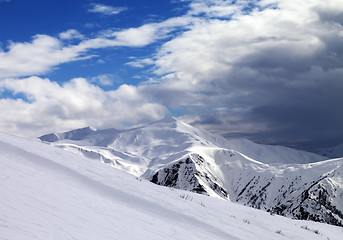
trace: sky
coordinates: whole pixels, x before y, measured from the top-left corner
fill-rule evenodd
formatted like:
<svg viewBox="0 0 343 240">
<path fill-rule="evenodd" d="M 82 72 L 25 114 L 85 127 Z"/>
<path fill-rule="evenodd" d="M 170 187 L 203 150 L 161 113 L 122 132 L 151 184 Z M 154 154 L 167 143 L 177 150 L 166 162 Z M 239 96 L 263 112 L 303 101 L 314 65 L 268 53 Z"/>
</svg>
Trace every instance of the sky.
<svg viewBox="0 0 343 240">
<path fill-rule="evenodd" d="M 227 138 L 246 138 L 258 143 L 283 145 L 310 151 L 317 151 L 343 142 L 343 5 L 340 0 L 262 0 L 258 1 L 244 0 L 148 0 L 101 0 L 97 1 L 79 0 L 68 1 L 62 0 L 0 0 L 0 131 L 27 137 L 35 137 L 47 133 L 64 131 L 87 126 L 98 128 L 127 128 L 172 116 L 198 127 L 220 134 Z"/>
</svg>

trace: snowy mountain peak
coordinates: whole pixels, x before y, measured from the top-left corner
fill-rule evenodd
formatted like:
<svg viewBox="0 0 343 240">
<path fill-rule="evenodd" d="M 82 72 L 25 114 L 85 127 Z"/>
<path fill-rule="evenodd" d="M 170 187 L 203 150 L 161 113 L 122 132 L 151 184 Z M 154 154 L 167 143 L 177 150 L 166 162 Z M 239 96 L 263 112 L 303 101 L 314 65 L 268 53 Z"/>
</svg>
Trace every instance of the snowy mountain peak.
<svg viewBox="0 0 343 240">
<path fill-rule="evenodd" d="M 194 135 L 198 135 L 201 130 L 196 128 L 177 119 L 173 117 L 169 117 L 158 121 L 153 122 L 141 127 L 140 129 L 144 129 L 144 131 L 157 131 L 155 130 L 162 131 L 173 131 L 185 134 Z M 207 132 L 208 136 L 212 133 Z"/>
<path fill-rule="evenodd" d="M 325 224 L 307 221 L 296 221 L 230 202 L 169 188 L 163 188 L 96 161 L 35 141 L 20 138 L 0 132 L 0 177 L 1 181 L 0 202 L 0 239 L 23 239 L 27 240 L 46 239 L 86 239 L 101 239 L 105 240 L 116 239 L 147 239 L 151 240 L 168 239 L 206 240 L 211 239 L 221 240 L 234 239 L 240 240 L 251 239 L 263 240 L 282 239 L 309 239 L 328 240 L 341 239 L 343 229 Z M 221 192 L 220 175 L 215 180 L 210 171 L 204 173 L 201 168 L 210 168 L 206 159 L 193 153 L 187 155 L 180 165 L 176 164 L 168 171 L 161 170 L 154 178 L 155 183 L 168 182 L 176 186 L 192 186 L 192 180 L 195 185 L 194 191 L 200 193 L 211 191 L 203 184 L 207 180 L 213 184 L 213 192 Z M 240 199 L 246 195 L 243 190 L 254 191 L 253 184 L 264 179 L 255 177 L 252 181 L 242 174 L 243 181 L 248 181 L 250 185 L 241 182 L 237 184 Z M 320 196 L 317 202 L 326 202 L 320 191 L 326 187 L 324 179 L 317 193 L 306 188 L 303 196 L 311 195 L 311 197 Z M 341 174 L 342 168 L 331 173 L 330 177 Z M 183 178 L 174 172 L 193 174 Z M 261 187 L 260 191 L 263 197 L 267 187 Z M 235 152 L 227 152 L 228 157 L 234 158 Z M 283 211 L 283 205 L 279 205 L 278 211 Z M 332 201 L 331 207 L 332 211 L 336 203 Z M 337 183 L 330 180 L 337 189 Z M 306 204 L 316 203 L 305 200 Z M 303 210 L 298 213 L 307 213 Z M 268 194 L 273 193 L 268 189 Z M 258 201 L 251 197 L 252 201 Z M 296 192 L 296 188 L 291 189 Z M 327 210 L 322 208 L 322 212 Z"/>
<path fill-rule="evenodd" d="M 280 146 L 261 145 L 242 139 L 228 141 L 223 137 L 181 122 L 174 118 L 167 118 L 141 127 L 125 130 L 107 129 L 94 131 L 90 130 L 77 130 L 56 135 L 60 138 L 49 142 L 53 145 L 77 153 L 92 159 L 97 159 L 104 163 L 125 171 L 138 177 L 144 178 L 156 184 L 181 189 L 228 200 L 275 213 L 300 219 L 308 219 L 343 226 L 343 206 L 339 203 L 343 201 L 343 183 L 340 167 L 343 163 L 343 159 L 329 160 L 325 157 Z"/>
<path fill-rule="evenodd" d="M 130 153 L 131 158 L 140 159 L 133 162 L 141 162 L 142 158 L 145 163 L 145 168 L 158 160 L 163 162 L 176 160 L 170 157 L 176 154 L 192 152 L 192 148 L 225 149 L 232 151 L 236 151 L 245 156 L 259 162 L 268 164 L 281 163 L 309 163 L 327 160 L 328 158 L 315 154 L 292 149 L 280 146 L 274 146 L 257 144 L 245 139 L 227 140 L 221 136 L 209 132 L 192 126 L 182 122 L 172 117 L 169 117 L 137 128 L 122 130 L 112 129 L 96 130 L 92 128 L 84 128 L 62 133 L 54 133 L 45 135 L 40 137 L 41 141 L 52 142 L 61 147 L 68 147 L 69 150 L 72 146 L 88 146 L 87 150 L 92 151 L 98 147 L 103 148 L 96 151 L 100 154 L 104 151 L 103 147 L 112 150 L 105 156 L 110 159 L 115 155 L 114 151 Z M 142 169 L 142 166 L 137 167 Z"/>
<path fill-rule="evenodd" d="M 92 133 L 96 131 L 96 129 L 91 127 L 85 127 L 83 128 L 77 129 L 70 131 L 62 133 L 53 133 L 41 136 L 42 137 L 38 137 L 43 141 L 50 142 L 55 142 L 61 140 L 67 139 L 74 140 L 80 140 Z"/>
</svg>

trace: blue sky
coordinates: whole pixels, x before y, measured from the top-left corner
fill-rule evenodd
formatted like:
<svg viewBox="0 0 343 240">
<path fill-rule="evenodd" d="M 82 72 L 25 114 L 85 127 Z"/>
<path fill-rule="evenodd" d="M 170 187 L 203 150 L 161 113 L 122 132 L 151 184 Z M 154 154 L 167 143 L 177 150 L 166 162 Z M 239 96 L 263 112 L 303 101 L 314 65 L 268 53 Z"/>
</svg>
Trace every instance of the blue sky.
<svg viewBox="0 0 343 240">
<path fill-rule="evenodd" d="M 259 1 L 245 0 L 161 0 L 141 1 L 136 0 L 108 1 L 52 1 L 0 0 L 0 130 L 23 136 L 32 137 L 54 131 L 63 131 L 86 126 L 101 128 L 124 128 L 142 124 L 169 116 L 175 116 L 186 122 L 222 135 L 228 138 L 246 138 L 261 143 L 280 144 L 313 151 L 343 142 L 343 79 L 342 37 L 343 7 L 338 0 L 321 1 L 317 0 L 263 0 Z"/>
<path fill-rule="evenodd" d="M 96 37 L 101 31 L 105 31 L 111 29 L 121 29 L 139 27 L 147 23 L 157 21 L 162 21 L 171 17 L 175 14 L 179 14 L 186 11 L 185 3 L 154 0 L 146 2 L 129 0 L 127 1 L 104 1 L 100 2 L 88 1 L 16 1 L 2 1 L 1 8 L 0 25 L 0 29 L 5 33 L 0 36 L 1 47 L 5 49 L 9 41 L 20 42 L 28 42 L 32 41 L 32 37 L 38 34 L 44 34 L 57 37 L 60 33 L 70 29 L 75 29 L 87 38 Z M 129 60 L 130 57 L 145 57 L 151 55 L 155 50 L 158 45 L 151 44 L 142 48 L 133 48 L 119 47 L 115 49 L 98 49 L 93 53 L 100 56 L 81 62 L 70 62 L 58 67 L 58 70 L 50 71 L 40 76 L 58 79 L 61 81 L 68 81 L 72 78 L 77 77 L 94 77 L 100 74 L 114 74 L 116 79 L 132 84 L 136 82 L 135 75 L 142 72 L 132 68 L 128 69 L 125 65 Z M 102 6 L 109 9 L 119 9 L 119 13 L 109 13 L 92 11 L 97 6 Z"/>
</svg>

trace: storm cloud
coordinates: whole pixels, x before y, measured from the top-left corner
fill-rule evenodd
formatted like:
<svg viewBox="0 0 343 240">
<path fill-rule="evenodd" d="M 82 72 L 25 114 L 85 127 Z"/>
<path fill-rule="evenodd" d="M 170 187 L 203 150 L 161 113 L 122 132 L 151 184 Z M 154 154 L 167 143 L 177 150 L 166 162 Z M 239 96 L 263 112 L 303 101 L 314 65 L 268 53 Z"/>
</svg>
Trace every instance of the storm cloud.
<svg viewBox="0 0 343 240">
<path fill-rule="evenodd" d="M 211 19 L 194 24 L 190 30 L 164 44 L 158 53 L 155 62 L 157 67 L 156 72 L 164 77 L 165 81 L 157 87 L 155 96 L 169 106 L 182 105 L 187 106 L 188 115 L 182 118 L 194 124 L 218 132 L 229 138 L 246 137 L 258 142 L 286 145 L 303 149 L 315 151 L 321 147 L 333 145 L 343 141 L 343 61 L 342 52 L 343 36 L 342 19 L 343 9 L 337 1 L 330 1 L 328 5 L 318 1 L 274 1 L 275 5 L 263 6 L 264 0 L 251 8 L 248 14 L 236 9 L 230 19 L 219 19 L 221 13 L 232 9 L 232 5 L 225 1 L 218 1 L 222 4 L 216 4 L 216 12 L 211 12 Z M 208 10 L 201 12 L 198 8 L 197 13 L 208 14 Z M 212 19 L 217 13 L 218 18 Z M 179 90 L 184 88 L 184 94 Z"/>
</svg>

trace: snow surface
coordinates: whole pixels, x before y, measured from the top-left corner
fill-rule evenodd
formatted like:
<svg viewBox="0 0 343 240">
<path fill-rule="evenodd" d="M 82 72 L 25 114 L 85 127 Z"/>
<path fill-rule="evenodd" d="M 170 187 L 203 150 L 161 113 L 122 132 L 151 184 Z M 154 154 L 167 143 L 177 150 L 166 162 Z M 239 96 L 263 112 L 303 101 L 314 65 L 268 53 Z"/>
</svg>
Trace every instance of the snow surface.
<svg viewBox="0 0 343 240">
<path fill-rule="evenodd" d="M 37 142 L 12 136 L 4 133 L 0 133 L 0 239 L 19 239 L 23 240 L 50 239 L 150 239 L 270 239 L 342 239 L 343 233 L 343 228 L 309 221 L 298 221 L 278 216 L 273 216 L 265 212 L 243 206 L 219 199 L 177 190 L 161 187 L 99 162 Z"/>
<path fill-rule="evenodd" d="M 170 117 L 138 128 L 123 130 L 110 129 L 91 131 L 87 128 L 75 130 L 65 133 L 53 133 L 40 137 L 41 140 L 88 157 L 100 159 L 104 162 L 126 171 L 136 176 L 140 176 L 150 169 L 156 170 L 162 165 L 175 161 L 192 152 L 191 148 L 200 147 L 233 150 L 255 161 L 268 164 L 277 163 L 296 163 L 296 164 L 317 162 L 329 159 L 320 155 L 292 149 L 281 146 L 262 145 L 254 143 L 245 139 L 227 140 L 221 136 L 196 128 Z M 50 140 L 51 136 L 64 136 L 57 139 Z"/>
</svg>

